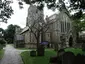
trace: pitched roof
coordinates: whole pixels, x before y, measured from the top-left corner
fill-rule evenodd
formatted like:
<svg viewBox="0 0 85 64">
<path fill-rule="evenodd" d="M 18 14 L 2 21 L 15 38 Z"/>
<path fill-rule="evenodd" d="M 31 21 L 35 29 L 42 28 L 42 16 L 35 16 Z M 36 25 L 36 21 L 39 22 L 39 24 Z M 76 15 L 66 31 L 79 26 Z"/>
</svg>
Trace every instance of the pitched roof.
<svg viewBox="0 0 85 64">
<path fill-rule="evenodd" d="M 29 27 L 28 26 L 26 27 L 22 30 L 20 34 L 22 34 L 29 30 Z"/>
</svg>

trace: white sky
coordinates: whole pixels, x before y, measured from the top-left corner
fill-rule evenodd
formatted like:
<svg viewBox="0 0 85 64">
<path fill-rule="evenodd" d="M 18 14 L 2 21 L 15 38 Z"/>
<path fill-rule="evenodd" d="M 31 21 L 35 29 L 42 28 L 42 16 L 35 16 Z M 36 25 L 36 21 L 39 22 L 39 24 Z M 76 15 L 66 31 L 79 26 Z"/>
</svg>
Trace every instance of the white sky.
<svg viewBox="0 0 85 64">
<path fill-rule="evenodd" d="M 26 26 L 26 19 L 28 12 L 27 11 L 29 6 L 25 4 L 24 5 L 24 9 L 19 9 L 19 6 L 17 0 L 12 0 L 15 1 L 11 4 L 14 11 L 14 13 L 11 17 L 11 19 L 9 19 L 7 24 L 3 23 L 0 23 L 0 28 L 6 29 L 8 25 L 13 24 L 19 25 L 22 29 L 23 28 Z M 44 11 L 44 16 L 48 15 L 49 16 L 55 13 L 56 12 L 58 11 L 53 12 L 52 10 L 48 10 L 45 6 Z"/>
</svg>

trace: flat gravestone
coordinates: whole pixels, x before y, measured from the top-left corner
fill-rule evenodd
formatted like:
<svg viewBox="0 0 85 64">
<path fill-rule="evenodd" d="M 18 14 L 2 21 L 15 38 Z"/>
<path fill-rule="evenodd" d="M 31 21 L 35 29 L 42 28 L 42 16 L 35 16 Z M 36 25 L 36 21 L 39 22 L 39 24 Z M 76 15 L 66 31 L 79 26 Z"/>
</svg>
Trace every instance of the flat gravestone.
<svg viewBox="0 0 85 64">
<path fill-rule="evenodd" d="M 73 64 L 74 63 L 75 55 L 71 52 L 65 52 L 62 56 L 62 64 Z"/>
</svg>

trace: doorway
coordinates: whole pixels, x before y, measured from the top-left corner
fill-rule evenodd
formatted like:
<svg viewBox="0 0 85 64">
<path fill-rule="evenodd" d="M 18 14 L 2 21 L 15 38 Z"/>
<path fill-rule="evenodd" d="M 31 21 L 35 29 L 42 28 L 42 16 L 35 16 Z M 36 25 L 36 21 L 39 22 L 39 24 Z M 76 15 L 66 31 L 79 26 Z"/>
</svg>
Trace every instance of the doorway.
<svg viewBox="0 0 85 64">
<path fill-rule="evenodd" d="M 72 35 L 69 39 L 69 47 L 72 47 L 73 43 L 73 40 Z"/>
</svg>

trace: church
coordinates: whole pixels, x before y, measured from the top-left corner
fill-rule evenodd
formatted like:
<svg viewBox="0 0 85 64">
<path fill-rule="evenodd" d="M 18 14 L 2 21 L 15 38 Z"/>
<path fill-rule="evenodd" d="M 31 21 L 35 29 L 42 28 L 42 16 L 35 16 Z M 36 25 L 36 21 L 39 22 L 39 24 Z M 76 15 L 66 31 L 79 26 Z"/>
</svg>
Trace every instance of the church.
<svg viewBox="0 0 85 64">
<path fill-rule="evenodd" d="M 76 37 L 75 33 L 74 29 L 75 30 L 72 24 L 73 21 L 70 16 L 68 12 L 64 7 L 60 9 L 60 13 L 58 14 L 54 14 L 49 17 L 47 16 L 44 21 L 44 16 L 43 11 L 38 9 L 35 5 L 31 5 L 28 10 L 28 14 L 26 20 L 27 18 L 26 22 L 26 26 L 20 33 L 24 38 L 23 37 L 24 41 L 24 44 L 26 48 L 36 48 L 36 43 L 37 43 L 36 39 L 33 34 L 30 30 L 30 27 L 28 26 L 32 26 L 35 22 L 39 21 L 39 17 L 41 17 L 41 22 L 46 22 L 48 24 L 49 22 L 49 29 L 43 34 L 44 36 L 43 37 L 43 41 L 49 42 L 48 43 L 48 47 L 57 48 L 59 49 L 68 47 L 72 47 L 76 44 L 75 40 L 76 42 Z"/>
</svg>

